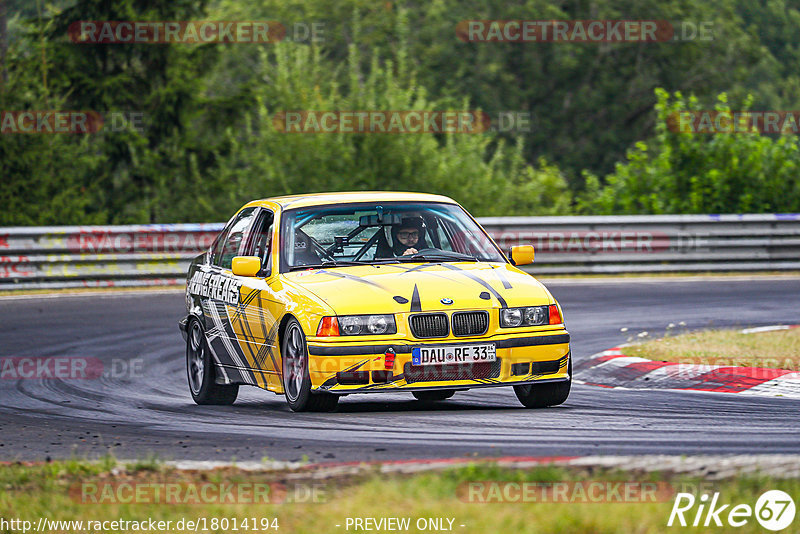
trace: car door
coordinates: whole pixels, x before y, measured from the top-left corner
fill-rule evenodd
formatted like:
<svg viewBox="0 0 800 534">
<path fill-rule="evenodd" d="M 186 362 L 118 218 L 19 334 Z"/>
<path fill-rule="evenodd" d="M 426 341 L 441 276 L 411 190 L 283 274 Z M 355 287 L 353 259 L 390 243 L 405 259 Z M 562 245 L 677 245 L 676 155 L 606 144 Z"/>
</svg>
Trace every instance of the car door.
<svg viewBox="0 0 800 534">
<path fill-rule="evenodd" d="M 203 281 L 205 297 L 203 301 L 203 313 L 206 323 L 206 337 L 213 356 L 220 367 L 220 371 L 226 382 L 254 384 L 258 383 L 254 376 L 239 343 L 233 324 L 242 313 L 241 291 L 241 277 L 234 277 L 231 270 L 232 261 L 247 244 L 250 234 L 250 230 L 257 217 L 258 207 L 249 207 L 242 210 L 230 221 L 211 249 L 207 266 L 207 272 Z"/>
<path fill-rule="evenodd" d="M 262 268 L 256 277 L 243 277 L 233 275 L 232 271 L 226 271 L 226 276 L 230 276 L 239 288 L 240 300 L 236 309 L 228 308 L 228 316 L 233 334 L 246 364 L 251 371 L 253 383 L 261 387 L 280 387 L 278 338 L 279 321 L 283 307 L 279 298 L 269 285 L 272 278 L 273 248 L 275 241 L 275 214 L 267 208 L 260 208 L 249 235 L 242 243 L 239 254 L 245 256 L 258 256 L 261 260 Z"/>
</svg>

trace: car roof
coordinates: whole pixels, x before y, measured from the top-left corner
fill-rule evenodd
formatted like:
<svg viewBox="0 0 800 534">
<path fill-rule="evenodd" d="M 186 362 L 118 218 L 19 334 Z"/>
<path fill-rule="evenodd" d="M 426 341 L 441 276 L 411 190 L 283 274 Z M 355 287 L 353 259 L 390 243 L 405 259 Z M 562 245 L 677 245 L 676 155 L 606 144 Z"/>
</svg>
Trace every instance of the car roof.
<svg viewBox="0 0 800 534">
<path fill-rule="evenodd" d="M 271 204 L 279 204 L 282 209 L 324 205 L 382 201 L 387 202 L 409 201 L 414 202 L 434 202 L 456 204 L 455 201 L 445 196 L 425 193 L 374 191 L 355 191 L 348 192 L 316 193 L 275 197 L 252 201 L 248 206 L 259 205 L 267 207 Z"/>
</svg>

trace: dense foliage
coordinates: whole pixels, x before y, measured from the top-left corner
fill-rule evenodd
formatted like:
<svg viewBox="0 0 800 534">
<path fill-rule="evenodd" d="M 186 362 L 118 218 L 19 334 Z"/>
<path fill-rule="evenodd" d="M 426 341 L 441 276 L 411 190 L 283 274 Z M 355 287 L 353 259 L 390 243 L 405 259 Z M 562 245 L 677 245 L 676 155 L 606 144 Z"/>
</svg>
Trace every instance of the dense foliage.
<svg viewBox="0 0 800 534">
<path fill-rule="evenodd" d="M 495 0 L 447 0 L 383 2 L 364 0 L 64 0 L 52 1 L 5 0 L 5 21 L 0 21 L 2 76 L 0 110 L 95 110 L 107 117 L 103 131 L 89 135 L 0 134 L 0 225 L 117 223 L 222 220 L 248 199 L 299 192 L 357 189 L 427 190 L 452 196 L 478 215 L 530 215 L 584 213 L 663 213 L 800 211 L 800 186 L 794 176 L 800 157 L 797 137 L 750 134 L 697 135 L 670 131 L 666 126 L 669 114 L 690 109 L 800 109 L 797 36 L 800 32 L 800 0 L 595 0 L 499 2 Z M 464 134 L 287 134 L 276 130 L 272 119 L 284 110 L 482 110 L 494 117 L 503 112 L 530 113 L 531 130 Z M 479 19 L 639 19 L 672 21 L 679 29 L 708 26 L 714 38 L 661 43 L 516 43 L 464 42 L 455 35 L 458 22 Z M 69 24 L 79 20 L 279 20 L 288 30 L 286 41 L 275 44 L 75 44 L 68 39 Z M 143 116 L 143 128 L 115 121 L 109 118 Z M 317 40 L 302 34 L 313 22 L 323 31 Z"/>
<path fill-rule="evenodd" d="M 800 164 L 800 145 L 796 136 L 788 135 L 776 139 L 756 134 L 690 134 L 674 132 L 667 126 L 671 116 L 684 111 L 700 109 L 696 98 L 685 100 L 679 92 L 672 100 L 664 90 L 658 90 L 656 134 L 651 140 L 638 142 L 628 153 L 625 162 L 617 164 L 615 171 L 607 176 L 603 186 L 597 177 L 587 172 L 587 188 L 577 201 L 583 212 L 603 214 L 725 213 L 800 212 L 800 182 L 796 179 Z M 733 115 L 723 93 L 714 109 Z"/>
</svg>

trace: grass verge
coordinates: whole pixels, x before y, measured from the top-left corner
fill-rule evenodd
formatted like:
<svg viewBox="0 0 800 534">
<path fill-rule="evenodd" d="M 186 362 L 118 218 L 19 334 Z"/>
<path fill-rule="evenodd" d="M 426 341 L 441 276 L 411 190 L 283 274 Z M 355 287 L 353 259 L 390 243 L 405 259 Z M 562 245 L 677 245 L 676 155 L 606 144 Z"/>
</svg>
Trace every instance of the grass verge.
<svg viewBox="0 0 800 534">
<path fill-rule="evenodd" d="M 409 518 L 408 532 L 420 532 L 417 522 L 435 518 L 452 532 L 593 533 L 655 533 L 665 531 L 677 492 L 712 495 L 719 491 L 719 502 L 755 506 L 758 497 L 767 490 L 781 489 L 796 499 L 800 496 L 800 480 L 755 476 L 712 482 L 673 474 L 641 473 L 547 466 L 523 470 L 504 469 L 491 464 L 471 465 L 444 471 L 409 476 L 373 474 L 352 478 L 318 480 L 310 473 L 262 472 L 256 473 L 227 468 L 209 471 L 179 471 L 148 462 L 141 465 L 115 466 L 112 459 L 100 463 L 62 462 L 40 465 L 12 465 L 0 467 L 0 510 L 4 519 L 17 518 L 37 523 L 39 516 L 62 521 L 158 520 L 172 522 L 168 532 L 188 531 L 186 521 L 205 521 L 197 531 L 222 532 L 276 532 L 303 533 L 357 532 L 347 518 Z M 202 501 L 203 487 L 213 488 L 206 496 L 220 496 L 216 488 L 225 484 L 236 484 L 240 488 L 255 484 L 270 484 L 272 501 L 242 497 L 236 503 L 188 502 L 186 488 L 194 486 Z M 755 517 L 736 532 L 764 532 Z M 167 500 L 169 483 L 183 488 Z M 557 498 L 545 498 L 557 487 L 566 488 Z M 697 511 L 697 505 L 685 514 L 690 524 Z M 52 530 L 71 532 L 80 530 L 74 526 Z M 154 488 L 162 488 L 161 499 L 154 499 Z M 91 530 L 86 522 L 81 527 L 84 532 Z M 184 529 L 176 528 L 184 519 Z"/>
<path fill-rule="evenodd" d="M 624 348 L 625 355 L 640 357 L 658 361 L 667 361 L 685 363 L 747 367 L 758 367 L 782 369 L 797 371 L 800 367 L 800 327 L 786 330 L 744 334 L 737 330 L 712 330 L 692 332 L 666 336 L 662 338 L 632 345 Z"/>
</svg>

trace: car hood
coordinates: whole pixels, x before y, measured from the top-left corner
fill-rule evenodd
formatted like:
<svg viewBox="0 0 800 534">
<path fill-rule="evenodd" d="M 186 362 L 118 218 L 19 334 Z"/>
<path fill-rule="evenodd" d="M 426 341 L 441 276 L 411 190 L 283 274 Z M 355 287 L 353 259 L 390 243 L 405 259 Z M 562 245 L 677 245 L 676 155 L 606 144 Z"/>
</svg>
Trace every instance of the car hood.
<svg viewBox="0 0 800 534">
<path fill-rule="evenodd" d="M 446 263 L 413 263 L 370 265 L 315 269 L 291 272 L 283 275 L 287 281 L 314 294 L 331 306 L 338 315 L 469 309 L 494 308 L 551 304 L 553 300 L 551 295 L 536 279 L 508 264 L 464 262 Z"/>
</svg>

